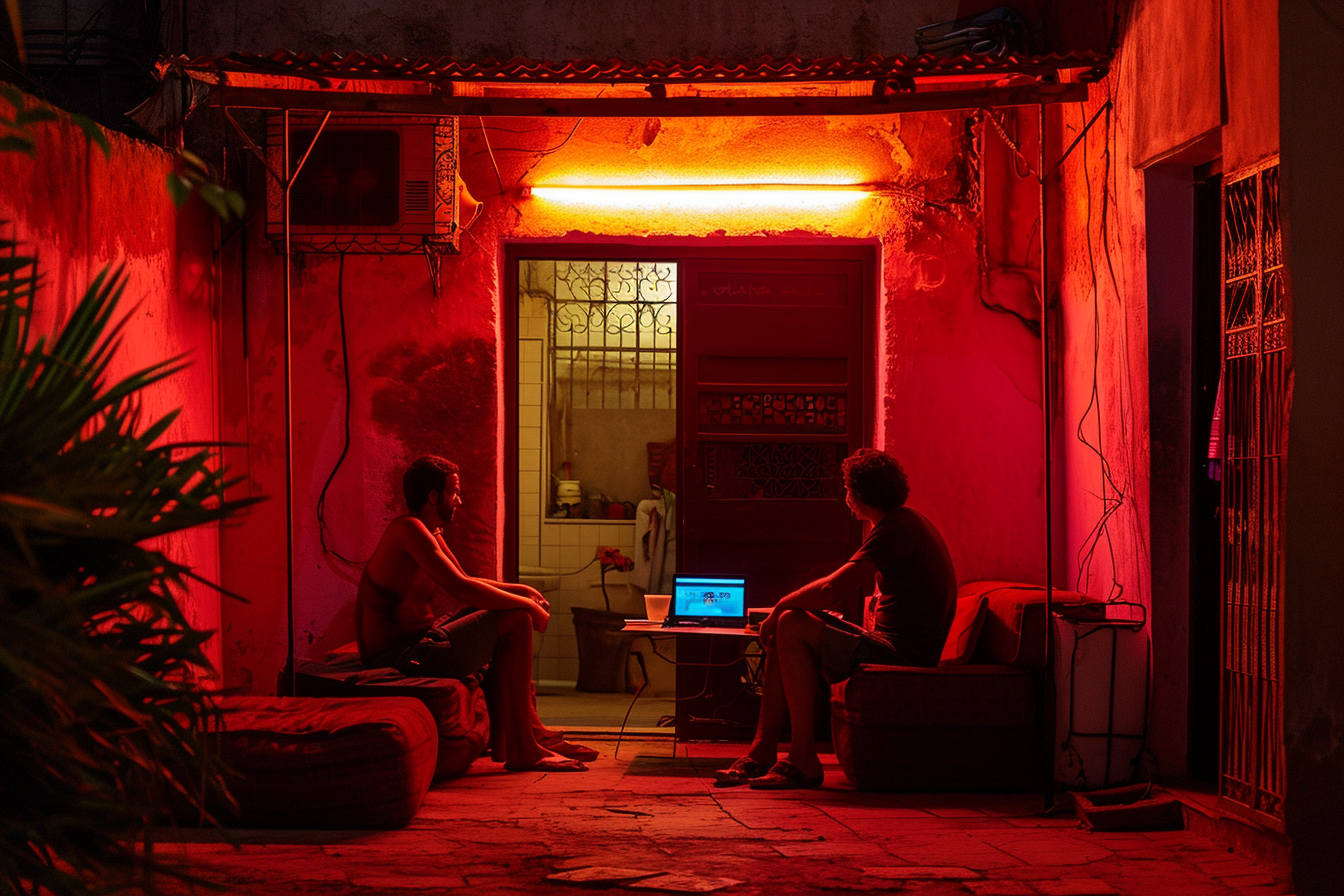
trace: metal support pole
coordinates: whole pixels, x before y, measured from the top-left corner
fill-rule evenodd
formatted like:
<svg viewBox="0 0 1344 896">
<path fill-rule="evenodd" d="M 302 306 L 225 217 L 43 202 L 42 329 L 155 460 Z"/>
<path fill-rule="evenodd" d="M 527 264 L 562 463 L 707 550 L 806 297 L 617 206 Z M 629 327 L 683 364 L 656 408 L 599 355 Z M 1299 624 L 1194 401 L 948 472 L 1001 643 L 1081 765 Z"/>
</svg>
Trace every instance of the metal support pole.
<svg viewBox="0 0 1344 896">
<path fill-rule="evenodd" d="M 296 695 L 294 592 L 293 581 L 294 567 L 293 520 L 293 460 L 291 332 L 291 189 L 293 181 L 290 170 L 290 111 L 286 108 L 283 112 L 283 246 L 284 268 L 282 313 L 283 317 L 284 414 L 285 418 L 285 514 L 287 615 L 288 633 L 286 670 L 289 677 L 289 695 Z"/>
<path fill-rule="evenodd" d="M 1048 258 L 1049 232 L 1048 228 L 1045 156 L 1045 104 L 1038 105 L 1038 168 L 1042 173 L 1039 194 L 1039 208 L 1041 243 L 1040 262 L 1042 399 L 1043 433 L 1045 576 L 1045 652 L 1044 717 L 1046 750 L 1045 764 L 1044 803 L 1046 812 L 1054 809 L 1054 789 L 1053 784 L 1056 714 L 1053 639 L 1052 458 L 1052 401 L 1051 388 L 1053 372 L 1050 345 L 1049 275 Z"/>
<path fill-rule="evenodd" d="M 286 575 L 286 608 L 288 640 L 286 664 L 280 675 L 288 677 L 288 689 L 291 696 L 295 690 L 295 641 L 293 575 L 293 495 L 291 337 L 291 261 L 290 198 L 292 186 L 332 116 L 330 110 L 324 114 L 303 156 L 290 171 L 290 108 L 282 108 L 283 135 L 282 144 L 283 160 L 280 173 L 271 166 L 264 151 L 256 145 L 225 107 L 223 113 L 248 148 L 283 189 L 283 249 L 284 271 L 282 308 L 284 321 L 283 338 L 285 446 Z M 244 357 L 247 353 L 247 343 L 244 337 Z M 246 323 L 246 305 L 244 301 L 243 314 Z"/>
</svg>

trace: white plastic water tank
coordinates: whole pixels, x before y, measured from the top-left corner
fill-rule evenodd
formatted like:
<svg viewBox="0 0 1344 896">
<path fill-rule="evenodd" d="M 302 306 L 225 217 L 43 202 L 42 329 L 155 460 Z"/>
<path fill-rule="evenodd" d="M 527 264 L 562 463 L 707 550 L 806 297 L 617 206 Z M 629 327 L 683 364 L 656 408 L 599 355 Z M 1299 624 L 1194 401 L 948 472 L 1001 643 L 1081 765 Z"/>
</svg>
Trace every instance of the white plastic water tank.
<svg viewBox="0 0 1344 896">
<path fill-rule="evenodd" d="M 1056 694 L 1056 738 L 1055 781 L 1067 787 L 1082 790 L 1128 784 L 1134 777 L 1144 752 L 1150 691 L 1151 645 L 1143 608 L 1135 605 L 1134 618 L 1083 620 L 1055 616 L 1053 628 Z"/>
</svg>

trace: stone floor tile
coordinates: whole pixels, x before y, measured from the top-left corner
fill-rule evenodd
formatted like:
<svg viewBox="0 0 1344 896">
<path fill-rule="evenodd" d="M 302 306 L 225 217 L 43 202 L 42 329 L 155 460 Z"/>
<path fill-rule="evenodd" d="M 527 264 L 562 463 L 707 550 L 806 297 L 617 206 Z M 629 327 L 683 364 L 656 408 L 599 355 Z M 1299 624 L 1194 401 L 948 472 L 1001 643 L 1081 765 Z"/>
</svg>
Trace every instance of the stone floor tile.
<svg viewBox="0 0 1344 896">
<path fill-rule="evenodd" d="M 1092 878 L 1062 878 L 1055 880 L 1038 880 L 1033 883 L 1043 896 L 1114 896 L 1120 892 L 1106 881 Z"/>
<path fill-rule="evenodd" d="M 798 857 L 833 858 L 851 860 L 879 859 L 887 857 L 885 851 L 879 845 L 852 839 L 777 844 L 775 848 L 780 854 L 789 857 Z"/>
<path fill-rule="evenodd" d="M 899 892 L 907 896 L 1041 896 L 1087 889 L 1095 880 L 1126 896 L 1279 896 L 1288 888 L 1253 863 L 1187 831 L 1096 834 L 1079 830 L 1073 817 L 1038 815 L 1038 795 L 869 794 L 842 785 L 839 773 L 828 769 L 836 785 L 813 791 L 768 794 L 742 789 L 713 789 L 707 760 L 705 774 L 629 774 L 625 745 L 620 760 L 602 759 L 589 775 L 513 775 L 486 761 L 461 778 L 435 786 L 409 828 L 395 831 L 237 831 L 241 850 L 223 842 L 217 831 L 165 831 L 159 852 L 226 886 L 230 893 L 276 896 L 376 896 L 433 889 L 483 896 L 496 893 L 575 894 L 574 885 L 545 881 L 548 874 L 586 866 L 613 865 L 742 881 L 724 892 L 737 896 L 779 896 L 815 892 Z M 984 876 L 978 880 L 882 878 L 863 869 L 957 866 Z M 740 755 L 741 744 L 680 745 L 696 758 Z M 173 896 L 190 896 L 179 886 Z"/>
<path fill-rule="evenodd" d="M 354 886 L 380 889 L 435 890 L 466 887 L 466 881 L 461 875 L 450 873 L 436 876 L 385 875 L 353 878 L 349 881 Z"/>
<path fill-rule="evenodd" d="M 961 884 L 975 896 L 1038 896 L 1039 891 L 1029 884 L 1025 882 L 1013 880 L 988 880 L 984 881 L 968 881 Z"/>
<path fill-rule="evenodd" d="M 906 865 L 904 866 L 872 866 L 863 869 L 863 875 L 888 880 L 929 880 L 933 879 L 950 880 L 980 880 L 984 875 L 969 868 L 954 866 L 932 866 Z"/>
<path fill-rule="evenodd" d="M 1237 857 L 1225 857 L 1214 861 L 1197 861 L 1194 866 L 1213 877 L 1220 878 L 1247 875 L 1262 874 L 1264 871 L 1263 867 L 1249 860 Z"/>
<path fill-rule="evenodd" d="M 656 869 L 607 865 L 593 865 L 566 869 L 546 876 L 546 880 L 566 882 L 588 886 L 615 885 L 659 875 L 663 872 Z"/>
<path fill-rule="evenodd" d="M 671 873 L 659 876 L 636 881 L 626 885 L 627 890 L 652 890 L 668 892 L 713 892 L 737 885 L 742 882 L 736 879 L 704 876 L 690 873 Z"/>
<path fill-rule="evenodd" d="M 1246 875 L 1222 876 L 1216 877 L 1220 882 L 1239 889 L 1244 888 L 1269 886 L 1276 883 L 1275 878 L 1268 874 L 1262 872 Z"/>
<path fill-rule="evenodd" d="M 1075 829 L 1079 828 L 1078 820 L 1072 816 L 1050 816 L 1029 815 L 1020 817 L 1004 816 L 1004 822 L 1015 827 L 1047 827 L 1061 829 Z"/>
<path fill-rule="evenodd" d="M 893 855 L 912 864 L 964 866 L 978 870 L 985 870 L 1009 867 L 1022 864 L 1021 860 L 987 844 L 974 839 L 968 835 L 962 834 L 933 838 L 898 838 L 886 844 L 886 850 Z"/>
<path fill-rule="evenodd" d="M 1047 836 L 1016 831 L 1003 833 L 986 831 L 980 831 L 973 835 L 979 839 L 1028 864 L 1051 865 L 1082 865 L 1112 857 L 1114 853 L 1101 845 L 1072 834 L 1059 834 Z"/>
</svg>

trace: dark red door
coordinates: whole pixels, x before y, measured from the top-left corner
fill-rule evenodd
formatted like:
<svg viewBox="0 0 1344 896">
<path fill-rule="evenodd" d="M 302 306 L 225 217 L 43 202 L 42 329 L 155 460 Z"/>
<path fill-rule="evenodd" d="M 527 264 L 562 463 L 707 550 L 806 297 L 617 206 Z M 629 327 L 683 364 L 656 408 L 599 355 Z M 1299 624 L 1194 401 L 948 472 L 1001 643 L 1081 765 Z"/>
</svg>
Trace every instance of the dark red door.
<svg viewBox="0 0 1344 896">
<path fill-rule="evenodd" d="M 681 397 L 683 468 L 679 565 L 684 571 L 746 575 L 750 605 L 769 605 L 792 589 L 839 566 L 855 549 L 861 531 L 844 505 L 840 461 L 864 442 L 864 293 L 866 289 L 864 257 L 856 252 L 848 256 L 739 259 L 687 259 L 681 271 Z"/>
</svg>

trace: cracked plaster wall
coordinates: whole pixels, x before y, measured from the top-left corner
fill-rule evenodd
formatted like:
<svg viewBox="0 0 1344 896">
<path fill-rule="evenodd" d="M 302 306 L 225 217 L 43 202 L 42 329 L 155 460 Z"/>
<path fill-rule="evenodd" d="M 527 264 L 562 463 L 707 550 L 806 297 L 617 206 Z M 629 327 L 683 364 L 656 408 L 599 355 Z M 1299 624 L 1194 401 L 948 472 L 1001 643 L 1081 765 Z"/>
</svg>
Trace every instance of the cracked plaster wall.
<svg viewBox="0 0 1344 896">
<path fill-rule="evenodd" d="M 406 462 L 422 453 L 445 453 L 462 465 L 465 506 L 450 529 L 450 543 L 471 572 L 493 575 L 500 571 L 501 502 L 502 390 L 499 319 L 514 299 L 501 295 L 501 241 L 521 239 L 757 247 L 841 239 L 879 246 L 877 397 L 874 441 L 901 457 L 914 483 L 911 502 L 934 518 L 951 546 L 961 579 L 1039 579 L 1042 570 L 1037 340 L 1018 320 L 981 304 L 981 196 L 1004 202 L 995 174 L 984 188 L 974 147 L 984 124 L 959 113 L 857 118 L 686 120 L 486 121 L 490 152 L 477 119 L 462 119 L 462 177 L 485 208 L 455 258 L 444 259 L 440 294 L 434 297 L 422 257 L 346 257 L 343 286 L 352 385 L 350 449 L 326 496 L 327 545 L 354 561 L 366 560 L 387 521 L 401 511 L 398 480 Z M 318 656 L 352 637 L 352 604 L 360 568 L 321 551 L 315 517 L 317 498 L 343 447 L 344 406 L 337 301 L 340 262 L 310 255 L 295 271 L 293 309 L 297 638 L 300 656 Z M 518 195 L 517 185 L 553 181 L 774 181 L 787 174 L 804 181 L 824 173 L 859 182 L 891 181 L 925 198 L 875 197 L 848 211 L 616 211 L 563 207 Z M 279 294 L 281 267 L 253 229 L 248 236 L 247 362 L 230 352 L 228 380 L 247 383 L 247 398 L 236 394 L 225 415 L 250 445 L 251 487 L 272 495 L 283 494 Z M 267 692 L 284 655 L 283 600 L 283 507 L 272 501 L 244 528 L 226 532 L 226 572 L 253 603 L 230 609 L 230 621 L 247 638 L 234 640 L 227 666 L 230 682 Z M 242 325 L 237 285 L 233 283 L 225 320 Z"/>
</svg>

